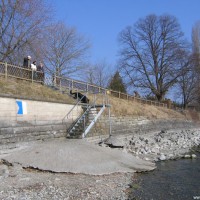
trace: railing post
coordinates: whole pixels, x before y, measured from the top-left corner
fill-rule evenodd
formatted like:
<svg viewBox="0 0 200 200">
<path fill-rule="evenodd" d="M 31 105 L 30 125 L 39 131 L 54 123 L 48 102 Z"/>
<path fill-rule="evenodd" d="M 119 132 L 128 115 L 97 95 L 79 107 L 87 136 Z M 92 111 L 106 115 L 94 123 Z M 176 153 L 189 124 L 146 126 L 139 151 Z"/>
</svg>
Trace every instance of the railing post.
<svg viewBox="0 0 200 200">
<path fill-rule="evenodd" d="M 61 92 L 61 86 L 62 88 L 61 81 L 61 76 L 59 79 L 59 89 Z"/>
<path fill-rule="evenodd" d="M 71 90 L 73 90 L 73 88 L 74 82 L 73 84 L 74 81 L 72 79 Z"/>
<path fill-rule="evenodd" d="M 110 106 L 109 108 L 109 136 L 111 136 L 111 131 L 112 133 L 111 126 L 111 117 Z"/>
<path fill-rule="evenodd" d="M 53 82 L 53 86 L 56 87 L 56 73 L 52 76 L 54 76 Z"/>
<path fill-rule="evenodd" d="M 8 73 L 6 72 L 8 71 L 7 68 L 7 63 L 5 63 L 5 79 L 7 80 Z"/>
<path fill-rule="evenodd" d="M 86 90 L 88 93 L 88 82 L 86 86 Z"/>
<path fill-rule="evenodd" d="M 120 91 L 119 93 L 119 100 L 120 98 Z"/>
<path fill-rule="evenodd" d="M 32 84 L 33 82 L 33 70 L 31 71 L 32 77 Z"/>
</svg>

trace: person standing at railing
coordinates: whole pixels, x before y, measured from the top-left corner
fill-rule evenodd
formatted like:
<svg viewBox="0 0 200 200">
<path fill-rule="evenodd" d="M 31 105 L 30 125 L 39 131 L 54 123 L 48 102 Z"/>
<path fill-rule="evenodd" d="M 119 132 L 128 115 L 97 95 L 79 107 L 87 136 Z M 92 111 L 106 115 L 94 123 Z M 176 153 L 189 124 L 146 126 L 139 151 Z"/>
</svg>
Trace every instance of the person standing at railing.
<svg viewBox="0 0 200 200">
<path fill-rule="evenodd" d="M 37 67 L 38 74 L 37 75 L 38 80 L 41 81 L 42 84 L 44 84 L 44 76 L 45 78 L 44 73 L 44 67 L 42 62 L 40 62 L 40 63 Z"/>
<path fill-rule="evenodd" d="M 32 67 L 31 66 L 31 56 L 27 56 L 26 58 L 25 56 L 23 63 L 23 67 L 28 68 Z"/>
<path fill-rule="evenodd" d="M 140 96 L 138 92 L 136 91 L 134 91 L 134 97 L 139 98 L 140 98 Z"/>
<path fill-rule="evenodd" d="M 37 72 L 36 61 L 32 61 L 34 62 L 31 64 L 32 75 L 33 73 L 32 78 L 32 79 L 36 80 L 37 77 L 36 70 Z"/>
<path fill-rule="evenodd" d="M 30 67 L 31 69 L 31 56 L 27 56 L 26 58 L 25 56 L 23 63 L 23 67 L 27 69 L 28 70 L 22 70 L 25 71 L 21 74 L 22 78 L 29 79 L 31 78 Z"/>
</svg>

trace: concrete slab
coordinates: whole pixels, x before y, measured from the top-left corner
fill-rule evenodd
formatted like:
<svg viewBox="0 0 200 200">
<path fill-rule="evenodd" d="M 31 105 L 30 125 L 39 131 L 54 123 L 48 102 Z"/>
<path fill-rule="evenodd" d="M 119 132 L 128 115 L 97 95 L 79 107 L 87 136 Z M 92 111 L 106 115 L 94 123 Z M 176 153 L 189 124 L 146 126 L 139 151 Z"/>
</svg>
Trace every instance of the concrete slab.
<svg viewBox="0 0 200 200">
<path fill-rule="evenodd" d="M 41 170 L 45 170 L 55 172 L 62 172 L 79 173 L 95 175 L 100 175 L 113 173 L 118 172 L 126 172 L 147 171 L 155 169 L 155 164 L 151 162 L 138 159 L 128 153 L 123 152 L 117 149 L 112 149 L 104 147 L 100 147 L 97 145 L 88 142 L 84 140 L 77 140 L 57 139 L 59 140 L 54 140 L 36 143 L 32 143 L 30 146 L 26 146 L 17 151 L 13 151 L 8 154 L 4 154 L 3 159 L 11 163 L 20 163 L 24 167 L 31 167 L 36 168 Z"/>
</svg>

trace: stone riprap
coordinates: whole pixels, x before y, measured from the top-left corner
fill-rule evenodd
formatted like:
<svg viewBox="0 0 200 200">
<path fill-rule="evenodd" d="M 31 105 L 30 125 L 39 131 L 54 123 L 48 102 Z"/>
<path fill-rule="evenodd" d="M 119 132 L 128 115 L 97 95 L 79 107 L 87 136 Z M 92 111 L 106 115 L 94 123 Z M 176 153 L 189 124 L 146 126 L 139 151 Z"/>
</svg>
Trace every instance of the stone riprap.
<svg viewBox="0 0 200 200">
<path fill-rule="evenodd" d="M 170 159 L 174 159 L 182 157 L 189 158 L 195 158 L 195 155 L 188 154 L 192 147 L 200 145 L 200 129 L 190 129 L 186 130 L 171 130 L 167 131 L 163 130 L 158 132 L 153 132 L 140 134 L 136 134 L 130 135 L 126 137 L 112 136 L 108 139 L 104 140 L 101 144 L 109 146 L 115 147 L 121 146 L 125 152 L 130 152 L 137 157 L 146 160 L 161 161 Z"/>
</svg>

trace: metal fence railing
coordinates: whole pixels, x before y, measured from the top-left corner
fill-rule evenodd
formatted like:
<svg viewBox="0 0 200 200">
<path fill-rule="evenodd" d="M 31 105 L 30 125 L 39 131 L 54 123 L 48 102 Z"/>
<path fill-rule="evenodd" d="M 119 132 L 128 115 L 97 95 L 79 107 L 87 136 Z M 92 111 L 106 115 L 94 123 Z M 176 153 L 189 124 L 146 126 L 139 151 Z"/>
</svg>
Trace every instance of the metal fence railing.
<svg viewBox="0 0 200 200">
<path fill-rule="evenodd" d="M 0 75 L 5 77 L 6 79 L 10 77 L 11 78 L 15 78 L 23 80 L 27 80 L 32 82 L 36 82 L 43 83 L 44 81 L 44 74 L 42 72 L 38 71 L 34 71 L 30 69 L 18 66 L 12 65 L 13 64 L 4 63 L 0 62 Z"/>
<path fill-rule="evenodd" d="M 111 90 L 104 88 L 84 82 L 72 79 L 70 79 L 66 77 L 60 77 L 56 76 L 52 73 L 48 73 L 44 74 L 42 72 L 38 71 L 33 71 L 30 69 L 6 63 L 0 62 L 0 76 L 4 76 L 6 79 L 10 77 L 28 81 L 41 83 L 57 89 L 61 91 L 69 90 L 73 90 L 91 93 L 100 93 L 109 94 L 115 97 L 122 99 L 139 102 L 139 103 L 157 106 L 162 107 L 167 107 L 167 104 L 156 101 L 153 101 L 141 98 L 133 97 L 135 96 Z"/>
</svg>

